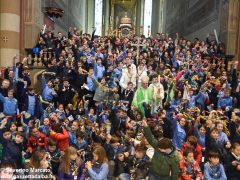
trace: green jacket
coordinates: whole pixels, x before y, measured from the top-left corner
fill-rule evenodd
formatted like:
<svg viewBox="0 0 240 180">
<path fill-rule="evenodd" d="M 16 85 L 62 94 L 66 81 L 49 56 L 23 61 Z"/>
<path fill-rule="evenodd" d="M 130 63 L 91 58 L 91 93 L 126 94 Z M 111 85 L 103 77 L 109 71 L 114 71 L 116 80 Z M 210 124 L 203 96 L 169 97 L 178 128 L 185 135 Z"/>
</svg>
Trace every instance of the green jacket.
<svg viewBox="0 0 240 180">
<path fill-rule="evenodd" d="M 153 157 L 150 164 L 150 172 L 159 177 L 163 177 L 170 176 L 171 173 L 171 180 L 176 180 L 178 179 L 179 171 L 179 158 L 175 150 L 173 150 L 170 154 L 166 154 L 159 151 L 157 146 L 157 142 L 155 138 L 153 136 L 151 131 L 149 127 L 145 127 L 147 128 L 144 128 L 144 133 L 146 138 L 149 143 L 155 150 Z"/>
</svg>

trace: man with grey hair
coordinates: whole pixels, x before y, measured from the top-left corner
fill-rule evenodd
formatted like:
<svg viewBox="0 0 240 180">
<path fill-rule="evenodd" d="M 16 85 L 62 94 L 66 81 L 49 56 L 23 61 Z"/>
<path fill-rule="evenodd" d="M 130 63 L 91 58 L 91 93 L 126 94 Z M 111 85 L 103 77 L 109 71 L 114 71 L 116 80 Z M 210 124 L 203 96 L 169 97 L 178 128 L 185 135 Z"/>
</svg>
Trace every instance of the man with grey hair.
<svg viewBox="0 0 240 180">
<path fill-rule="evenodd" d="M 148 113 L 146 112 L 150 112 L 152 111 L 151 108 L 152 108 L 151 106 L 153 98 L 153 92 L 152 88 L 149 88 L 148 85 L 149 80 L 148 76 L 143 76 L 141 79 L 141 86 L 137 89 L 132 102 L 132 108 L 135 110 L 137 110 L 145 117 L 149 116 L 147 115 Z"/>
</svg>

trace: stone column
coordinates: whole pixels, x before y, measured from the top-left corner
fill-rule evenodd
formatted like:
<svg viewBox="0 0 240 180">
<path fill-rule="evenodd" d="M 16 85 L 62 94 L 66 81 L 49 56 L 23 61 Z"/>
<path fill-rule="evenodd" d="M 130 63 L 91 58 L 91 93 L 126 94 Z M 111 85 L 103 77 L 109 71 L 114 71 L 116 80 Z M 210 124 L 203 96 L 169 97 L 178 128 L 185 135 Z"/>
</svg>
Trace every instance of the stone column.
<svg viewBox="0 0 240 180">
<path fill-rule="evenodd" d="M 238 60 L 238 69 L 240 69 L 240 24 L 238 20 L 238 27 L 237 36 L 237 40 L 236 47 L 237 45 L 236 51 L 236 55 L 238 55 L 234 58 L 237 60 Z M 240 20 L 240 10 L 238 13 L 238 17 Z"/>
<path fill-rule="evenodd" d="M 230 0 L 229 4 L 229 8 L 228 25 L 228 32 L 227 49 L 227 54 L 234 55 L 235 55 L 236 51 L 237 37 L 237 31 L 239 19 L 238 20 L 239 10 L 239 1 L 237 0 Z"/>
<path fill-rule="evenodd" d="M 43 14 L 41 11 L 42 3 L 44 3 L 40 0 L 24 0 L 25 5 L 24 14 L 24 47 L 28 49 L 29 49 L 33 48 L 36 44 L 39 38 L 39 34 L 41 29 L 42 28 L 44 23 L 43 20 Z M 63 32 L 65 31 L 61 31 L 60 27 L 59 26 L 59 31 Z"/>
<path fill-rule="evenodd" d="M 93 32 L 93 28 L 91 27 L 94 27 L 94 23 L 95 7 L 95 0 L 88 0 L 87 3 L 87 18 L 88 16 L 87 23 L 87 28 L 88 26 L 87 32 L 91 34 Z"/>
<path fill-rule="evenodd" d="M 104 26 L 103 31 L 103 35 L 108 35 L 109 24 L 110 12 L 110 0 L 105 0 L 103 1 L 104 3 L 103 11 L 104 19 L 104 24 L 103 24 Z"/>
<path fill-rule="evenodd" d="M 158 31 L 158 29 L 160 22 L 160 10 L 161 12 L 160 5 L 160 1 L 152 1 L 152 15 L 151 20 L 152 18 L 151 27 L 151 33 L 154 37 Z"/>
<path fill-rule="evenodd" d="M 140 35 L 140 27 L 143 26 L 144 22 L 143 24 L 144 16 L 144 0 L 138 0 L 137 3 L 136 18 L 137 16 L 136 21 L 136 34 L 139 35 Z"/>
<path fill-rule="evenodd" d="M 13 58 L 15 55 L 19 56 L 20 44 L 20 15 L 21 1 L 19 0 L 1 0 L 0 3 L 0 66 L 5 67 L 13 64 Z"/>
<path fill-rule="evenodd" d="M 87 32 L 87 21 L 86 23 L 87 19 L 87 0 L 83 0 L 81 1 L 82 3 L 81 9 L 82 13 L 81 11 L 82 17 L 81 16 L 82 21 L 81 24 L 83 32 L 83 33 Z"/>
</svg>

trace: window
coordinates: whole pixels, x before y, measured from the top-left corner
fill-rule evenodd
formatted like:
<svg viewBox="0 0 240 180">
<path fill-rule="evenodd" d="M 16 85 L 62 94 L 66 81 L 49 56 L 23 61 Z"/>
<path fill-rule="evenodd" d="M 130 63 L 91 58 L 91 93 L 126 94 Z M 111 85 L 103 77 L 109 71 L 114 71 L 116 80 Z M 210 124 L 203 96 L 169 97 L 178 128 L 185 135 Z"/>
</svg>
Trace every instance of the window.
<svg viewBox="0 0 240 180">
<path fill-rule="evenodd" d="M 103 0 L 95 0 L 95 19 L 94 17 L 95 21 L 95 26 L 96 30 L 95 34 L 101 36 L 102 34 L 102 23 L 103 7 Z"/>
<path fill-rule="evenodd" d="M 143 32 L 144 30 L 143 34 L 147 37 L 151 35 L 151 28 L 152 12 L 152 0 L 145 0 L 144 9 L 144 28 Z"/>
</svg>

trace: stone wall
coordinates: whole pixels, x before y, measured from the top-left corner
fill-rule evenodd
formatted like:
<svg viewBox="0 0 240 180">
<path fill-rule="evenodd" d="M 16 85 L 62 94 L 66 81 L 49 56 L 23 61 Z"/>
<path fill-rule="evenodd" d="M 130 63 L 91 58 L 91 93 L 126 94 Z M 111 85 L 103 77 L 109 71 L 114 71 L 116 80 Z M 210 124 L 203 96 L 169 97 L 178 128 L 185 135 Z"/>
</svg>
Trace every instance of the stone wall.
<svg viewBox="0 0 240 180">
<path fill-rule="evenodd" d="M 226 46 L 226 54 L 236 55 L 237 51 L 237 42 L 239 22 L 240 4 L 240 0 L 168 0 L 165 1 L 164 20 L 165 27 L 164 28 L 167 33 L 174 36 L 176 32 L 178 32 L 187 39 L 192 40 L 196 37 L 202 40 L 206 39 L 207 34 L 210 34 L 211 39 L 215 39 L 213 30 L 216 29 L 220 42 L 223 42 Z"/>
<path fill-rule="evenodd" d="M 166 5 L 165 24 L 165 31 L 171 35 L 172 35 L 178 32 L 183 36 L 191 40 L 196 37 L 201 39 L 205 39 L 207 34 L 211 31 L 210 33 L 213 33 L 213 29 L 216 29 L 219 34 L 219 28 L 220 24 L 219 19 L 219 0 L 203 0 L 205 1 L 199 0 L 169 0 L 165 1 Z"/>
</svg>

